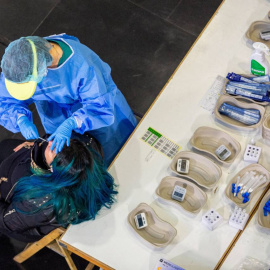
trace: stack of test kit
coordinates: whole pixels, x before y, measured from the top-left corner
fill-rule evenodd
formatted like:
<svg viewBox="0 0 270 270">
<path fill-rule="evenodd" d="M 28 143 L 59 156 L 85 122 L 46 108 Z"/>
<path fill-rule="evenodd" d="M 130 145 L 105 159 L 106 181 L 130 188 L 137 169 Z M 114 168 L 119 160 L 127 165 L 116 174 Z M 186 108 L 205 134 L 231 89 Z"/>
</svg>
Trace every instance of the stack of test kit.
<svg viewBox="0 0 270 270">
<path fill-rule="evenodd" d="M 270 84 L 265 84 L 270 82 L 270 78 L 268 75 L 259 77 L 255 77 L 247 78 L 241 75 L 233 73 L 228 73 L 228 74 L 226 78 L 230 80 L 229 81 L 226 86 L 225 89 L 227 94 L 245 97 L 246 98 L 261 102 L 270 102 L 269 94 L 270 88 Z"/>
<path fill-rule="evenodd" d="M 264 118 L 265 110 L 264 106 L 270 103 L 270 99 L 269 95 L 270 89 L 270 76 L 253 77 L 247 78 L 241 75 L 234 73 L 228 73 L 227 77 L 228 81 L 224 88 L 223 94 L 218 100 L 214 111 L 215 117 L 224 124 L 229 126 L 236 130 L 247 131 L 253 131 L 261 126 Z"/>
<path fill-rule="evenodd" d="M 253 125 L 257 124 L 260 120 L 261 118 L 260 111 L 256 109 L 246 109 L 231 105 L 231 104 L 225 102 L 219 107 L 218 112 L 229 117 L 230 118 L 240 122 L 246 125 Z"/>
<path fill-rule="evenodd" d="M 236 131 L 248 132 L 257 130 L 262 124 L 266 109 L 260 104 L 253 102 L 249 99 L 244 99 L 234 96 L 224 94 L 226 95 L 221 95 L 217 102 L 214 112 L 216 119 L 226 126 L 231 128 Z"/>
</svg>

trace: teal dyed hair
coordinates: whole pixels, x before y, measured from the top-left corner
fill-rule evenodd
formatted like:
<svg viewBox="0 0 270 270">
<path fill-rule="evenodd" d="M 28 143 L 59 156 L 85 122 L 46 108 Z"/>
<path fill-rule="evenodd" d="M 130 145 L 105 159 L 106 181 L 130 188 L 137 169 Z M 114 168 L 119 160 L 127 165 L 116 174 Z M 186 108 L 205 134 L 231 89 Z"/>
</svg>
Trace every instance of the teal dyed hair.
<svg viewBox="0 0 270 270">
<path fill-rule="evenodd" d="M 65 146 L 61 152 L 55 157 L 52 166 L 53 172 L 45 174 L 34 174 L 30 177 L 25 177 L 20 179 L 14 189 L 13 202 L 19 202 L 41 198 L 47 196 L 51 198 L 38 208 L 32 211 L 31 213 L 39 211 L 50 206 L 53 206 L 55 216 L 58 223 L 62 225 L 73 224 L 77 224 L 87 220 L 94 219 L 101 207 L 110 208 L 115 200 L 114 196 L 118 193 L 115 189 L 114 179 L 107 171 L 100 156 L 92 150 L 88 150 L 84 143 L 77 140 L 71 140 L 69 148 Z M 20 211 L 20 209 L 15 210 Z"/>
</svg>

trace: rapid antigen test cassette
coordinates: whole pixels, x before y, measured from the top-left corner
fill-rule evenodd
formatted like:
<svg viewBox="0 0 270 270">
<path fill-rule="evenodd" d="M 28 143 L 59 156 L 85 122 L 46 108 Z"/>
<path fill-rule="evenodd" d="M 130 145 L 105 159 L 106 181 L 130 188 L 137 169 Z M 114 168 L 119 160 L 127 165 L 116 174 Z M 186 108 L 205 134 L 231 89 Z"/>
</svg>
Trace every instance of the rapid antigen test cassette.
<svg viewBox="0 0 270 270">
<path fill-rule="evenodd" d="M 173 192 L 172 193 L 172 199 L 174 199 L 181 202 L 183 201 L 186 193 L 186 189 L 177 185 L 174 188 Z"/>
<path fill-rule="evenodd" d="M 147 225 L 147 221 L 145 213 L 139 213 L 141 214 L 137 214 L 134 219 L 135 219 L 135 221 L 137 229 L 141 229 L 147 227 L 148 223 Z"/>
<path fill-rule="evenodd" d="M 216 150 L 215 152 L 216 154 L 219 158 L 220 159 L 223 161 L 227 159 L 231 154 L 230 150 L 225 146 L 224 145 L 220 145 Z"/>
<path fill-rule="evenodd" d="M 185 174 L 188 174 L 189 168 L 189 160 L 187 159 L 178 159 L 177 162 L 177 172 Z"/>
</svg>

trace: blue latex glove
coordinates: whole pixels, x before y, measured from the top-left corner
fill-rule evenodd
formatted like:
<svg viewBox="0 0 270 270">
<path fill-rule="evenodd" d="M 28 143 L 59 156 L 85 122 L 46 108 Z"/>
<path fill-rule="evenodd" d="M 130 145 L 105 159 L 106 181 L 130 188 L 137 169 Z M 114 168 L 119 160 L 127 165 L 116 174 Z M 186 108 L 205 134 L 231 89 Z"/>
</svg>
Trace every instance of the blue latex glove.
<svg viewBox="0 0 270 270">
<path fill-rule="evenodd" d="M 61 124 L 56 130 L 47 140 L 48 141 L 54 140 L 50 148 L 52 152 L 55 147 L 55 152 L 56 154 L 60 152 L 62 150 L 65 143 L 66 143 L 68 147 L 70 144 L 70 139 L 72 132 L 73 129 L 77 128 L 77 124 L 75 119 L 73 118 L 75 117 L 70 117 Z"/>
<path fill-rule="evenodd" d="M 27 140 L 32 139 L 38 139 L 39 136 L 38 131 L 35 125 L 30 121 L 28 119 L 26 116 L 21 116 L 17 121 L 17 123 L 20 129 L 21 133 Z"/>
</svg>

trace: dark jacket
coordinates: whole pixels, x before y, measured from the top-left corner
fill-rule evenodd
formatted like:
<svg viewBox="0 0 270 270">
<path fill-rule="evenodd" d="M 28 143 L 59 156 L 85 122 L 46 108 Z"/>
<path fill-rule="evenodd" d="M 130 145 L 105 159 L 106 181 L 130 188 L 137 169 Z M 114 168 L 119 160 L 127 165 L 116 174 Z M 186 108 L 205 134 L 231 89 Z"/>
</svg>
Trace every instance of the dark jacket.
<svg viewBox="0 0 270 270">
<path fill-rule="evenodd" d="M 60 226 L 54 218 L 52 205 L 42 210 L 35 213 L 29 213 L 36 209 L 37 206 L 40 206 L 50 199 L 50 194 L 42 198 L 27 200 L 16 204 L 16 208 L 21 210 L 16 212 L 14 203 L 12 200 L 14 189 L 18 180 L 23 177 L 32 175 L 31 167 L 46 170 L 50 169 L 44 161 L 45 160 L 44 153 L 47 143 L 40 140 L 36 140 L 32 148 L 23 148 L 16 152 L 14 152 L 3 161 L 0 166 L 0 180 L 2 180 L 0 187 L 0 232 L 23 242 L 33 242 L 38 240 L 51 231 Z M 93 148 L 100 153 L 102 151 L 98 142 L 89 135 L 80 136 L 76 139 L 80 138 L 85 142 L 88 147 Z"/>
</svg>

